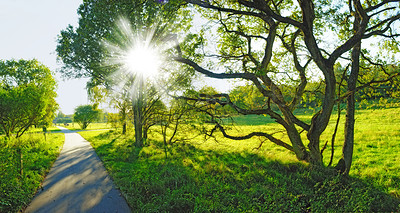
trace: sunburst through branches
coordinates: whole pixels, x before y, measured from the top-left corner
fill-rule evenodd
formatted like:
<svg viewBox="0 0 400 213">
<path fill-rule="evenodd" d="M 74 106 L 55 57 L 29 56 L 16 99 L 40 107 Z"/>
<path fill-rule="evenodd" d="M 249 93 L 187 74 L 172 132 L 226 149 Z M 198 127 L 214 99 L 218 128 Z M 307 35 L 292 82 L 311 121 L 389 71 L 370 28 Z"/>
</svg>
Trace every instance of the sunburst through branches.
<svg viewBox="0 0 400 213">
<path fill-rule="evenodd" d="M 120 18 L 116 24 L 116 29 L 111 39 L 104 42 L 104 46 L 107 54 L 106 56 L 105 65 L 106 66 L 112 69 L 117 69 L 108 77 L 114 86 L 114 90 L 127 90 L 127 86 L 133 102 L 137 99 L 145 97 L 149 86 L 153 86 L 157 84 L 157 80 L 160 68 L 163 62 L 161 47 L 157 44 L 156 31 L 156 27 L 140 27 L 131 25 L 128 19 L 124 18 Z"/>
</svg>

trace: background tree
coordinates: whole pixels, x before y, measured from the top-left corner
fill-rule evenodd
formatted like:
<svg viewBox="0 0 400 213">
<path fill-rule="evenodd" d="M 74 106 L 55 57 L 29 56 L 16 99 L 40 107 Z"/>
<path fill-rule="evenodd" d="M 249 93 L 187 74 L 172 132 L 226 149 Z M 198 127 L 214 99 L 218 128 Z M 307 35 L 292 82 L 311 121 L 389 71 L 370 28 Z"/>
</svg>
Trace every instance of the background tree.
<svg viewBox="0 0 400 213">
<path fill-rule="evenodd" d="M 99 117 L 101 113 L 101 110 L 98 109 L 91 105 L 81 105 L 76 108 L 74 114 L 74 122 L 76 122 L 80 125 L 82 129 L 86 129 L 90 123 L 92 123 L 96 121 Z"/>
<path fill-rule="evenodd" d="M 72 123 L 72 118 L 70 116 L 66 115 L 60 111 L 57 114 L 56 118 L 54 119 L 53 123 L 57 124 L 61 124 Z"/>
<path fill-rule="evenodd" d="M 36 60 L 21 60 L 17 61 L 13 60 L 7 61 L 0 61 L 0 127 L 7 137 L 10 137 L 12 133 L 15 133 L 15 137 L 17 138 L 24 134 L 32 125 L 39 125 L 46 127 L 50 125 L 55 116 L 55 112 L 58 107 L 58 105 L 55 100 L 56 94 L 56 82 L 51 71 L 45 66 L 40 63 Z"/>
<path fill-rule="evenodd" d="M 129 97 L 129 92 L 125 89 L 123 89 L 123 90 L 117 93 L 112 93 L 112 94 L 110 98 L 111 99 L 111 103 L 119 112 L 119 121 L 122 126 L 122 134 L 126 134 L 127 128 L 127 124 L 130 120 L 129 119 L 129 115 L 132 114 L 132 105 L 131 107 L 132 101 L 130 95 Z"/>
<path fill-rule="evenodd" d="M 243 139 L 255 136 L 261 136 L 294 152 L 299 160 L 304 160 L 316 165 L 323 165 L 320 140 L 321 135 L 327 127 L 334 106 L 341 97 L 337 97 L 336 88 L 338 81 L 335 75 L 334 65 L 343 57 L 352 58 L 351 70 L 348 77 L 348 92 L 344 97 L 351 98 L 356 88 L 353 84 L 357 83 L 359 66 L 357 54 L 350 57 L 349 53 L 360 54 L 361 49 L 359 45 L 363 39 L 368 39 L 375 35 L 381 35 L 395 43 L 398 35 L 394 23 L 398 22 L 400 16 L 399 12 L 398 1 L 368 1 L 362 2 L 355 0 L 346 2 L 340 1 L 333 4 L 323 1 L 314 1 L 308 0 L 295 2 L 289 1 L 264 1 L 260 0 L 248 1 L 244 0 L 232 1 L 215 1 L 185 0 L 196 6 L 206 19 L 218 24 L 216 28 L 217 38 L 207 39 L 215 48 L 202 49 L 210 51 L 205 53 L 216 62 L 208 66 L 204 63 L 200 64 L 196 56 L 177 48 L 175 60 L 188 66 L 209 77 L 221 79 L 242 79 L 254 85 L 267 100 L 266 107 L 254 109 L 244 108 L 235 105 L 228 94 L 218 94 L 210 96 L 207 101 L 212 101 L 218 104 L 231 106 L 240 114 L 267 114 L 286 130 L 290 143 L 281 140 L 266 132 L 254 132 L 242 137 L 231 137 L 220 124 L 216 123 L 216 129 L 220 130 L 226 136 L 233 139 Z M 316 75 L 320 76 L 323 83 L 323 96 L 320 110 L 314 114 L 312 120 L 308 123 L 296 117 L 293 111 L 299 104 L 309 80 Z M 354 102 L 348 104 L 348 120 L 346 130 L 347 138 L 343 150 L 344 155 L 350 156 L 352 152 L 351 135 L 355 112 L 350 109 Z M 345 22 L 333 22 L 338 25 L 343 24 L 340 33 L 327 37 L 326 33 L 332 31 L 327 23 L 340 18 Z M 347 174 L 350 168 L 351 158 L 344 157 L 346 164 L 343 170 Z M 304 143 L 300 134 L 306 131 L 308 143 Z M 274 103 L 279 109 L 273 109 L 269 103 Z M 286 92 L 288 84 L 291 92 Z M 214 65 L 220 65 L 217 70 Z"/>
</svg>

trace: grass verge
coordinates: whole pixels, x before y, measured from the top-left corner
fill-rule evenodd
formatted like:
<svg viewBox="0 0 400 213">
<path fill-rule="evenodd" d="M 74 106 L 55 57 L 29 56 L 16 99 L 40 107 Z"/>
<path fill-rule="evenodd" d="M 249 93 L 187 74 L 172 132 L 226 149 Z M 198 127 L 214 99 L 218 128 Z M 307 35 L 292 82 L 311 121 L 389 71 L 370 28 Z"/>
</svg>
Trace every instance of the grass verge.
<svg viewBox="0 0 400 213">
<path fill-rule="evenodd" d="M 0 212 L 17 212 L 29 204 L 35 193 L 61 150 L 64 140 L 64 134 L 47 134 L 47 140 L 45 140 L 43 133 L 30 133 L 32 134 L 27 134 L 18 139 L 7 139 L 0 135 Z M 21 172 L 21 155 L 22 157 L 22 175 Z"/>
</svg>

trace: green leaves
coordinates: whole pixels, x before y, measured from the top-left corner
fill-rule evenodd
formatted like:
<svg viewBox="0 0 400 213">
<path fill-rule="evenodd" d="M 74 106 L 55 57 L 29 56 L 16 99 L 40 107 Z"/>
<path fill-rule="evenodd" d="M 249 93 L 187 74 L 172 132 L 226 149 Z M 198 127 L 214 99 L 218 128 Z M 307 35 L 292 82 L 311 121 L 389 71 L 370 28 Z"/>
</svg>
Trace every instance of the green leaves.
<svg viewBox="0 0 400 213">
<path fill-rule="evenodd" d="M 55 100 L 56 95 L 55 91 L 56 87 L 56 83 L 52 75 L 53 73 L 46 67 L 35 60 L 11 60 L 9 61 L 0 61 L 0 128 L 3 130 L 7 137 L 10 137 L 12 133 L 16 133 L 16 137 L 20 137 L 30 126 L 37 125 L 48 126 L 54 118 L 54 113 L 58 106 Z"/>
</svg>

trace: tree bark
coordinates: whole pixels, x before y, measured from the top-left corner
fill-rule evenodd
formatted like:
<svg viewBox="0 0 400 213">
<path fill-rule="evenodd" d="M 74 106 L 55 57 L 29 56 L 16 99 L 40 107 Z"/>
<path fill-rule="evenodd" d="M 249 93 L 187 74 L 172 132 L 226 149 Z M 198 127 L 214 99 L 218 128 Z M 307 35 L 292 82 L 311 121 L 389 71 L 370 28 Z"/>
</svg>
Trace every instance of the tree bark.
<svg viewBox="0 0 400 213">
<path fill-rule="evenodd" d="M 321 152 L 320 151 L 320 134 L 311 134 L 313 135 L 309 136 L 309 142 L 308 147 L 310 151 L 310 163 L 314 165 L 322 166 L 323 165 Z"/>
<path fill-rule="evenodd" d="M 136 147 L 143 147 L 143 117 L 144 97 L 143 93 L 144 85 L 143 80 L 142 78 L 140 83 L 139 81 L 139 86 L 137 89 L 138 94 L 137 97 L 134 97 L 132 102 L 134 114 L 134 121 L 135 135 L 135 139 Z"/>
<path fill-rule="evenodd" d="M 142 139 L 144 143 L 145 143 L 148 137 L 148 132 L 149 128 L 143 127 L 142 134 Z"/>
<path fill-rule="evenodd" d="M 361 41 L 354 46 L 351 57 L 352 57 L 352 67 L 348 82 L 348 90 L 350 94 L 347 99 L 346 121 L 345 124 L 345 135 L 343 147 L 342 152 L 342 159 L 344 162 L 345 167 L 341 169 L 343 170 L 343 174 L 348 175 L 350 171 L 352 162 L 353 151 L 354 143 L 354 137 L 355 115 L 355 91 L 358 77 L 359 73 L 359 61 L 361 50 Z"/>
<path fill-rule="evenodd" d="M 294 124 L 289 125 L 289 127 L 285 129 L 291 142 L 295 153 L 297 158 L 300 160 L 303 160 L 309 162 L 311 161 L 309 152 L 307 152 L 306 147 L 305 147 L 298 131 L 295 127 Z"/>
<path fill-rule="evenodd" d="M 126 135 L 124 134 L 126 134 L 126 130 L 127 124 L 128 123 L 124 122 L 122 127 L 123 129 L 122 130 L 122 134 Z"/>
<path fill-rule="evenodd" d="M 351 57 L 352 63 L 350 75 L 348 79 L 348 84 L 347 89 L 350 94 L 347 99 L 346 119 L 345 128 L 345 135 L 344 142 L 342 150 L 342 157 L 338 164 L 342 165 L 342 169 L 339 169 L 343 174 L 348 175 L 350 171 L 352 162 L 354 142 L 355 111 L 355 92 L 357 84 L 357 80 L 359 75 L 360 64 L 361 46 L 361 40 L 356 43 L 352 49 Z M 361 5 L 358 0 L 355 4 L 356 12 L 353 27 L 354 34 L 360 33 L 364 34 L 367 25 L 366 24 L 369 18 L 366 14 Z"/>
<path fill-rule="evenodd" d="M 135 143 L 137 147 L 142 147 L 143 145 L 143 125 L 142 121 L 143 117 L 142 109 L 141 105 L 142 105 L 140 100 L 136 100 L 136 102 L 133 106 L 134 110 L 134 119 L 135 137 Z"/>
<path fill-rule="evenodd" d="M 127 108 L 128 108 L 126 104 L 125 106 L 125 101 L 123 102 L 123 106 L 120 110 L 120 114 L 121 116 L 120 120 L 122 123 L 122 134 L 124 134 L 125 136 L 127 129 Z"/>
<path fill-rule="evenodd" d="M 315 165 L 323 165 L 323 159 L 321 154 L 320 145 L 320 136 L 325 130 L 329 122 L 333 109 L 335 102 L 336 85 L 336 81 L 333 70 L 333 67 L 327 68 L 326 66 L 324 71 L 326 87 L 325 88 L 325 92 L 324 99 L 322 105 L 322 109 L 317 113 L 313 117 L 311 123 L 310 129 L 308 132 L 307 137 L 309 141 L 308 147 L 310 151 L 311 159 L 311 163 Z"/>
</svg>

